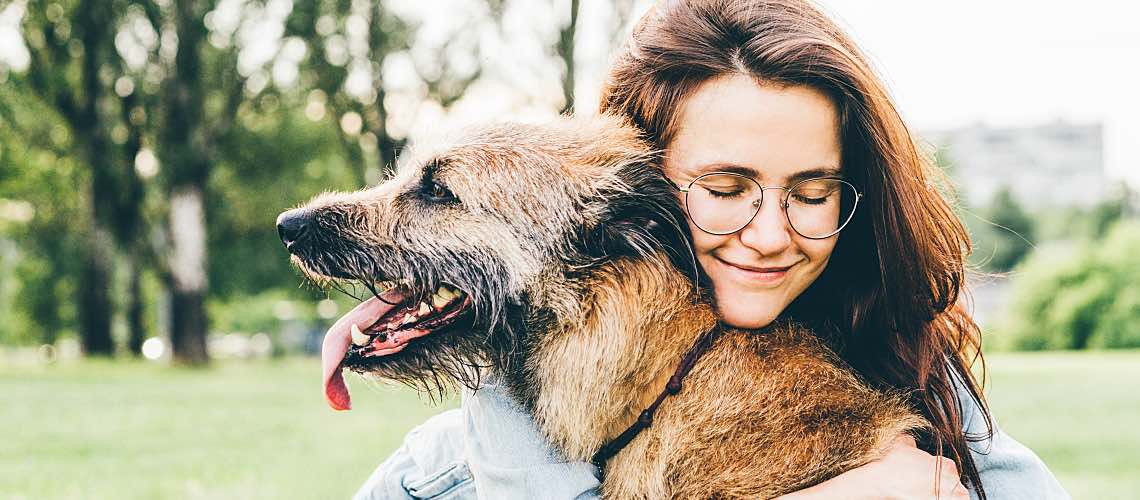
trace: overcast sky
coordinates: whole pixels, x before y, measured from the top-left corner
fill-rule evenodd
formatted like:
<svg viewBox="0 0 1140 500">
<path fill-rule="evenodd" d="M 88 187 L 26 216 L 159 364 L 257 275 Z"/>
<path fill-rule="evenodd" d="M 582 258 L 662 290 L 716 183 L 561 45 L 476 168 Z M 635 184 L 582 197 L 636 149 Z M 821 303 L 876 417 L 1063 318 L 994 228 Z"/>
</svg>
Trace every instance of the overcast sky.
<svg viewBox="0 0 1140 500">
<path fill-rule="evenodd" d="M 1140 188 L 1140 2 L 1108 0 L 1059 1 L 1051 0 L 958 0 L 951 2 L 911 0 L 818 0 L 848 31 L 872 58 L 891 89 L 905 118 L 917 131 L 983 124 L 994 126 L 1021 126 L 1059 120 L 1083 123 L 1104 123 L 1106 169 L 1111 177 L 1127 179 Z M 548 113 L 560 99 L 556 67 L 538 71 L 519 70 L 498 82 L 489 82 L 476 97 L 451 114 L 460 121 L 528 113 L 528 108 Z M 610 52 L 606 0 L 583 0 L 578 33 L 579 78 L 577 88 L 579 102 L 593 104 Z M 506 68 L 523 66 L 526 59 L 543 59 L 543 42 L 523 35 L 483 57 Z M 549 12 L 523 12 L 505 23 L 508 31 L 528 31 L 540 38 L 549 38 L 554 21 Z M 18 20 L 10 10 L 0 17 L 0 56 L 8 58 L 22 49 L 16 29 Z M 429 0 L 411 3 L 429 19 L 450 18 L 460 23 L 465 14 L 451 6 L 459 0 Z M 437 122 L 429 113 L 414 121 Z M 640 0 L 638 14 L 653 2 Z M 503 92 L 503 83 L 516 90 Z"/>
<path fill-rule="evenodd" d="M 816 0 L 823 9 L 837 19 L 869 56 L 887 83 L 909 125 L 919 131 L 983 124 L 991 126 L 1025 126 L 1060 120 L 1079 123 L 1104 123 L 1106 171 L 1111 178 L 1124 178 L 1140 189 L 1140 2 L 1105 0 L 1066 2 L 1051 0 L 958 0 L 951 2 L 924 0 Z M 595 100 L 597 83 L 588 79 L 602 77 L 587 69 L 578 94 Z M 642 0 L 639 5 L 642 12 L 652 3 Z M 591 0 L 583 0 L 583 9 L 588 8 Z"/>
<path fill-rule="evenodd" d="M 994 126 L 1035 124 L 1049 121 L 1102 122 L 1105 126 L 1106 168 L 1111 177 L 1127 179 L 1140 188 L 1140 2 L 1103 0 L 1086 0 L 1079 2 L 1008 0 L 993 1 L 961 0 L 950 2 L 887 0 L 821 0 L 821 5 L 841 21 L 872 57 L 894 93 L 905 117 L 918 129 L 954 127 L 979 122 Z"/>
</svg>

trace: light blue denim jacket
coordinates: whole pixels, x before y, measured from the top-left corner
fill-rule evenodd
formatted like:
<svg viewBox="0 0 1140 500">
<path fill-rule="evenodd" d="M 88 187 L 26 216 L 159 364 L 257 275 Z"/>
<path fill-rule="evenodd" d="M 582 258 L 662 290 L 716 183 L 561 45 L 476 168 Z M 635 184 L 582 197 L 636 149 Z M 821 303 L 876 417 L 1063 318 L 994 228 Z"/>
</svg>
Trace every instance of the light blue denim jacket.
<svg viewBox="0 0 1140 500">
<path fill-rule="evenodd" d="M 597 468 L 588 463 L 567 461 L 546 442 L 529 416 L 506 393 L 502 387 L 492 384 L 464 395 L 461 408 L 441 413 L 408 433 L 402 446 L 376 469 L 354 496 L 355 500 L 388 499 L 597 499 L 599 483 Z M 1015 499 L 1069 499 L 1068 495 L 1042 461 L 1028 449 L 998 429 L 995 422 L 993 440 L 969 444 L 988 497 L 994 500 Z M 965 431 L 981 435 L 985 429 L 984 418 L 969 396 L 958 390 L 963 403 Z"/>
</svg>

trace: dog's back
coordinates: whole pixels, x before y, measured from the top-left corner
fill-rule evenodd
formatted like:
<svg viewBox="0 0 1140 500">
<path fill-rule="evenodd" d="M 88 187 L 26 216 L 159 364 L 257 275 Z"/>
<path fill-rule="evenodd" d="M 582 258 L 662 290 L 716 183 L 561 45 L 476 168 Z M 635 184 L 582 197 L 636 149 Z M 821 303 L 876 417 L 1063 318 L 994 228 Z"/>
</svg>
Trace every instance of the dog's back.
<svg viewBox="0 0 1140 500">
<path fill-rule="evenodd" d="M 654 417 L 653 425 L 607 464 L 604 496 L 612 498 L 770 498 L 811 486 L 881 456 L 895 436 L 922 428 L 926 422 L 908 409 L 903 397 L 872 391 L 848 370 L 809 332 L 791 324 L 758 332 L 726 330 L 686 377 L 683 391 L 665 401 Z"/>
</svg>

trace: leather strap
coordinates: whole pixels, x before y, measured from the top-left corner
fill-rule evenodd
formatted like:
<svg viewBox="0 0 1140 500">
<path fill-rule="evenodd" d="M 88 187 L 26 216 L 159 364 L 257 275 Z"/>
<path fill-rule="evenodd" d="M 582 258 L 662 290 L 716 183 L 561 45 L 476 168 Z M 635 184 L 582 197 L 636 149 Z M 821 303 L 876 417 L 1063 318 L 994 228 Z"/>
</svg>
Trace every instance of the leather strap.
<svg viewBox="0 0 1140 500">
<path fill-rule="evenodd" d="M 679 393 L 683 386 L 682 381 L 700 358 L 709 348 L 722 331 L 721 325 L 719 324 L 699 338 L 682 359 L 674 374 L 670 378 L 664 389 L 650 405 L 643 411 L 632 425 L 619 435 L 602 446 L 592 458 L 590 462 L 603 471 L 606 462 L 624 448 L 641 432 L 652 425 L 654 413 L 663 401 L 670 395 Z"/>
</svg>

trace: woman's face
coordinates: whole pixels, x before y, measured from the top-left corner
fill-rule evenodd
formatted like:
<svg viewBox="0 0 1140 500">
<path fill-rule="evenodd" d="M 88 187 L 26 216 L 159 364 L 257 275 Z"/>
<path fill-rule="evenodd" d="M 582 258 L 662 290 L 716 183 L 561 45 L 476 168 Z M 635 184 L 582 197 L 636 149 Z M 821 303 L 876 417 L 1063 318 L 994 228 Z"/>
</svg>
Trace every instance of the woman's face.
<svg viewBox="0 0 1140 500">
<path fill-rule="evenodd" d="M 752 78 L 735 74 L 708 81 L 688 98 L 681 112 L 678 132 L 668 147 L 664 174 L 682 188 L 704 173 L 720 171 L 744 173 L 765 187 L 786 186 L 804 178 L 839 174 L 841 153 L 838 119 L 834 104 L 823 94 L 807 86 L 758 85 Z M 713 284 L 718 311 L 725 323 L 740 328 L 759 328 L 769 324 L 824 271 L 835 245 L 837 236 L 816 240 L 801 237 L 789 225 L 781 204 L 785 190 L 767 190 L 758 213 L 746 227 L 729 235 L 709 235 L 689 221 L 698 261 Z"/>
</svg>

